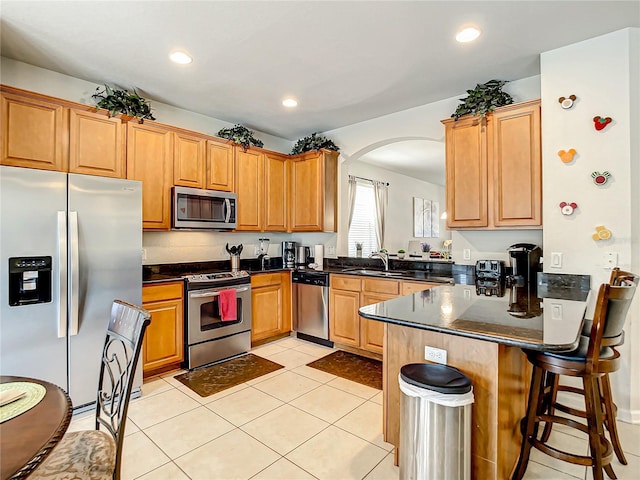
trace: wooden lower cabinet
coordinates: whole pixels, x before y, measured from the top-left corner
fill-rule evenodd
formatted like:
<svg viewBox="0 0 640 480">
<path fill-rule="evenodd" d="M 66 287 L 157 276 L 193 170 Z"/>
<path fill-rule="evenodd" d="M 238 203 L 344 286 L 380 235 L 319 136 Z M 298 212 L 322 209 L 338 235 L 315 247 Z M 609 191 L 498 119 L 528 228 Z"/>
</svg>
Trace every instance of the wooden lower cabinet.
<svg viewBox="0 0 640 480">
<path fill-rule="evenodd" d="M 431 288 L 437 284 L 421 282 L 411 282 L 383 279 L 372 277 L 362 277 L 336 274 L 331 276 L 329 309 L 330 313 L 330 339 L 337 344 L 354 348 L 379 355 L 383 355 L 384 343 L 384 323 L 360 317 L 358 311 L 360 307 L 386 301 L 396 297 L 400 294 L 404 295 Z"/>
<path fill-rule="evenodd" d="M 146 331 L 142 349 L 143 361 L 143 373 L 145 377 L 179 368 L 184 356 L 184 340 L 183 289 L 184 285 L 181 281 L 161 284 L 143 286 L 142 295 L 143 306 L 151 315 L 151 323 Z"/>
<path fill-rule="evenodd" d="M 330 288 L 329 309 L 330 327 L 329 325 L 330 340 L 337 343 L 358 347 L 360 346 L 360 331 L 358 310 L 360 306 L 360 295 L 359 291 L 346 291 Z"/>
<path fill-rule="evenodd" d="M 290 271 L 267 273 L 251 275 L 252 324 L 251 335 L 252 345 L 258 345 L 268 339 L 275 337 L 288 335 L 291 330 L 291 290 Z"/>
</svg>

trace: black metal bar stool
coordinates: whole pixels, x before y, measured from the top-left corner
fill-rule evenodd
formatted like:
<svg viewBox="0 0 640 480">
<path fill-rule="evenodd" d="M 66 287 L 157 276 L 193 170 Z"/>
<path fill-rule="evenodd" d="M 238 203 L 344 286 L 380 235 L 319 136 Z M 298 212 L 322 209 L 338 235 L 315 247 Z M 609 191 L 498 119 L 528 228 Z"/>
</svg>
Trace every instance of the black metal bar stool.
<svg viewBox="0 0 640 480">
<path fill-rule="evenodd" d="M 618 369 L 620 354 L 613 347 L 603 346 L 604 331 L 612 338 L 621 335 L 625 319 L 636 288 L 638 276 L 630 274 L 630 278 L 619 279 L 618 285 L 602 284 L 599 290 L 590 336 L 581 338 L 578 348 L 571 352 L 563 353 L 553 353 L 525 351 L 528 359 L 533 365 L 532 378 L 526 415 L 521 422 L 523 437 L 519 459 L 513 474 L 512 479 L 521 479 L 526 471 L 531 448 L 535 448 L 555 458 L 572 463 L 592 467 L 594 479 L 601 480 L 605 469 L 610 478 L 616 478 L 610 463 L 613 455 L 612 443 L 604 436 L 603 422 L 606 416 L 600 384 L 602 378 Z M 554 401 L 557 388 L 556 378 L 561 375 L 582 378 L 586 424 L 573 419 L 557 415 L 555 409 L 559 407 Z M 560 450 L 548 444 L 550 430 L 539 437 L 540 423 L 550 424 L 558 423 L 575 428 L 587 434 L 589 438 L 589 456 L 578 455 Z M 614 423 L 616 419 L 609 414 L 609 422 Z"/>
</svg>

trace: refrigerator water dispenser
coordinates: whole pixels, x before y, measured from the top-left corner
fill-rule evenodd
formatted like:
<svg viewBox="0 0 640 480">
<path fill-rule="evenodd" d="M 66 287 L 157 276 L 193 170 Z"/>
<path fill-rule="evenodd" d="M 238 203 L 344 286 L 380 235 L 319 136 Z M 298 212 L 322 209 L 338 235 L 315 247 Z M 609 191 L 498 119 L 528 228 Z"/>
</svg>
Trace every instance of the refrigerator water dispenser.
<svg viewBox="0 0 640 480">
<path fill-rule="evenodd" d="M 51 280 L 52 268 L 52 256 L 40 256 L 38 257 L 9 257 L 9 306 L 18 306 L 51 302 L 52 296 L 52 284 Z"/>
</svg>

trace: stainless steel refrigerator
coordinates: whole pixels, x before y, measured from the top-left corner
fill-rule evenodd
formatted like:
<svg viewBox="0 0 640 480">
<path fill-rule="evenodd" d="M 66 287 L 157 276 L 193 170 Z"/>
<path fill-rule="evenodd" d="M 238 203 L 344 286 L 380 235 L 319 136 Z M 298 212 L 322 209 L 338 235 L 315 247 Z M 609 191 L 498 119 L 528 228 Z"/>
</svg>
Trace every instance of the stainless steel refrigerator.
<svg viewBox="0 0 640 480">
<path fill-rule="evenodd" d="M 141 182 L 5 166 L 0 166 L 0 374 L 40 378 L 67 389 L 75 408 L 95 402 L 101 355 L 113 299 L 119 299 L 141 305 L 141 279 L 142 229 Z M 142 384 L 142 376 L 138 371 L 137 382 Z"/>
</svg>

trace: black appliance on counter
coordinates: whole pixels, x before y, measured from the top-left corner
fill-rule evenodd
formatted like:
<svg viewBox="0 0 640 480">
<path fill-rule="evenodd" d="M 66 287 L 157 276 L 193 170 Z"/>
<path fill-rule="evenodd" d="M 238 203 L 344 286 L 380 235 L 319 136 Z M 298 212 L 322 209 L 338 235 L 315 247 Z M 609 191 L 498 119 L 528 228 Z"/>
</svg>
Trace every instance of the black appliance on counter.
<svg viewBox="0 0 640 480">
<path fill-rule="evenodd" d="M 476 294 L 481 295 L 502 297 L 505 293 L 505 266 L 503 261 L 495 260 L 480 260 L 476 262 L 475 270 L 476 284 Z"/>
<path fill-rule="evenodd" d="M 507 278 L 507 284 L 511 286 L 515 285 L 519 287 L 525 287 L 530 286 L 535 290 L 537 274 L 541 270 L 540 260 L 542 256 L 542 249 L 537 245 L 525 243 L 519 243 L 511 246 L 507 249 L 509 256 L 511 269 L 511 273 Z"/>
</svg>

